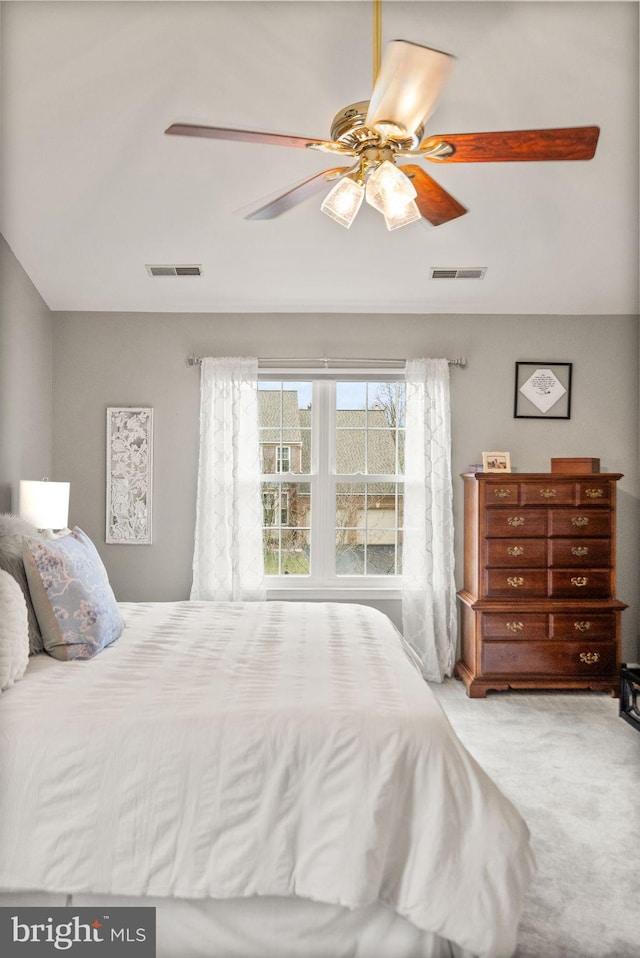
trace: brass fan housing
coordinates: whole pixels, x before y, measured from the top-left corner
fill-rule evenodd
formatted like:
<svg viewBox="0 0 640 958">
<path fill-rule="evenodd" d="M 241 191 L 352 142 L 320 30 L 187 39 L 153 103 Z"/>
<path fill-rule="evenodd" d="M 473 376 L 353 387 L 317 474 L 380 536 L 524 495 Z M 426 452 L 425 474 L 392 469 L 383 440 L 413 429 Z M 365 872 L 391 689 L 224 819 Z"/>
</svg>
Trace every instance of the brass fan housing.
<svg viewBox="0 0 640 958">
<path fill-rule="evenodd" d="M 348 105 L 340 110 L 334 118 L 331 127 L 331 139 L 342 144 L 358 153 L 370 146 L 379 145 L 383 142 L 379 133 L 366 127 L 366 119 L 370 101 L 359 101 Z M 421 125 L 413 134 L 402 138 L 398 137 L 388 138 L 386 142 L 393 148 L 405 150 L 417 147 L 422 139 L 424 130 Z"/>
</svg>

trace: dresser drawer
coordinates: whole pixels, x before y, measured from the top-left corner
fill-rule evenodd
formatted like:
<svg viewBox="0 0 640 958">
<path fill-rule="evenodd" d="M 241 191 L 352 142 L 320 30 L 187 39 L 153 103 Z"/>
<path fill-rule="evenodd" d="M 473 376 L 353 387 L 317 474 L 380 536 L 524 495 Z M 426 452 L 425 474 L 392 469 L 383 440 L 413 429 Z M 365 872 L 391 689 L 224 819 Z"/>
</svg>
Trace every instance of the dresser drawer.
<svg viewBox="0 0 640 958">
<path fill-rule="evenodd" d="M 487 484 L 485 488 L 485 502 L 488 507 L 512 504 L 517 505 L 519 502 L 519 485 L 515 482 L 502 482 L 499 484 Z"/>
<path fill-rule="evenodd" d="M 492 641 L 484 643 L 482 651 L 482 666 L 484 674 L 517 676 L 519 674 L 589 678 L 590 676 L 611 675 L 617 667 L 615 642 L 590 642 L 586 639 L 582 641 L 544 641 L 525 643 L 514 641 Z"/>
<path fill-rule="evenodd" d="M 610 481 L 581 481 L 577 484 L 578 492 L 578 501 L 579 505 L 592 505 L 594 504 L 609 505 L 612 499 L 612 493 L 613 487 Z"/>
<path fill-rule="evenodd" d="M 548 574 L 546 569 L 527 569 L 522 567 L 511 569 L 490 569 L 485 572 L 486 597 L 513 597 L 517 596 L 538 597 L 547 597 Z"/>
<path fill-rule="evenodd" d="M 543 537 L 547 535 L 547 510 L 523 509 L 497 509 L 486 511 L 486 536 L 491 537 Z"/>
<path fill-rule="evenodd" d="M 551 615 L 551 631 L 554 639 L 575 639 L 580 636 L 589 641 L 615 640 L 616 628 L 615 614 L 593 614 L 587 611 L 570 614 L 563 613 Z"/>
<path fill-rule="evenodd" d="M 555 537 L 584 537 L 611 536 L 611 514 L 608 510 L 584 509 L 566 510 L 562 509 L 557 511 L 549 510 L 549 518 L 550 536 Z"/>
<path fill-rule="evenodd" d="M 550 539 L 550 565 L 555 566 L 561 566 L 579 568 L 591 566 L 598 566 L 609 567 L 611 558 L 611 544 L 609 538 L 597 539 L 588 539 Z"/>
<path fill-rule="evenodd" d="M 547 567 L 547 539 L 486 539 L 486 548 L 487 566 L 492 567 Z"/>
<path fill-rule="evenodd" d="M 482 636 L 487 639 L 496 638 L 544 639 L 548 637 L 548 616 L 543 613 L 526 613 L 511 612 L 507 613 L 482 613 Z"/>
<path fill-rule="evenodd" d="M 580 570 L 564 569 L 552 569 L 550 575 L 550 597 L 555 598 L 569 597 L 575 599 L 598 598 L 608 597 L 610 593 L 611 581 L 610 569 L 589 569 Z"/>
<path fill-rule="evenodd" d="M 548 478 L 544 480 L 523 483 L 520 492 L 522 505 L 548 504 L 557 505 L 574 505 L 576 494 L 576 485 L 574 481 L 557 481 L 552 478 Z"/>
</svg>

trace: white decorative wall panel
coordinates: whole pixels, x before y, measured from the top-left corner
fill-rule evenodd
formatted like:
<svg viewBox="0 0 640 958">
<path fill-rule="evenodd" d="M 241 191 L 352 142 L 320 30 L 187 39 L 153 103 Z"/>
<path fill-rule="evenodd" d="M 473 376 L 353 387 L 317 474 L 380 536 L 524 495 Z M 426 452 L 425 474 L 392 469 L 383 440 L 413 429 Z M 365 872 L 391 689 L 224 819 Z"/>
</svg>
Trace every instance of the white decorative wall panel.
<svg viewBox="0 0 640 958">
<path fill-rule="evenodd" d="M 153 409 L 148 407 L 108 407 L 107 412 L 107 465 L 106 542 L 114 544 L 152 544 L 152 491 Z"/>
</svg>

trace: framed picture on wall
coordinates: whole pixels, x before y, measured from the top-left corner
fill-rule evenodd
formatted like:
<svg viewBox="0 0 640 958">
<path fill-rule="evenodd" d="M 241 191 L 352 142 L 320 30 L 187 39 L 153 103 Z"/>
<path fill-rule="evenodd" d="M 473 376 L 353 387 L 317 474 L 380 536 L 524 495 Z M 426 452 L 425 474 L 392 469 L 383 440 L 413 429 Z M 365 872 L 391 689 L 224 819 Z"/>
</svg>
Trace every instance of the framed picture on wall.
<svg viewBox="0 0 640 958">
<path fill-rule="evenodd" d="M 502 451 L 489 451 L 482 453 L 483 467 L 483 472 L 511 472 L 511 466 L 510 453 Z"/>
<path fill-rule="evenodd" d="M 108 407 L 107 412 L 107 464 L 106 487 L 106 542 L 112 544 L 152 544 L 152 477 L 153 455 L 153 410 L 149 407 Z"/>
<path fill-rule="evenodd" d="M 570 419 L 571 411 L 571 396 L 572 362 L 532 361 L 518 361 L 515 365 L 515 385 L 514 418 Z"/>
</svg>

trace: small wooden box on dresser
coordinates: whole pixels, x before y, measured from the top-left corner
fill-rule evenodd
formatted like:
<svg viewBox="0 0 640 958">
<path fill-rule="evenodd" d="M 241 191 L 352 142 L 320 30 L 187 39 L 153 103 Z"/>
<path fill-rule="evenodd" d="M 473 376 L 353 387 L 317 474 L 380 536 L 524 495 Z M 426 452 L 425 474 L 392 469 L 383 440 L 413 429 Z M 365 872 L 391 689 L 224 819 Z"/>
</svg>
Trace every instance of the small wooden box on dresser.
<svg viewBox="0 0 640 958">
<path fill-rule="evenodd" d="M 621 613 L 627 606 L 615 598 L 616 483 L 622 474 L 561 475 L 557 473 L 477 473 L 464 475 L 464 585 L 458 595 L 461 606 L 461 657 L 456 666 L 456 675 L 464 681 L 469 697 L 484 697 L 487 691 L 511 688 L 550 689 L 591 689 L 619 694 Z"/>
</svg>

